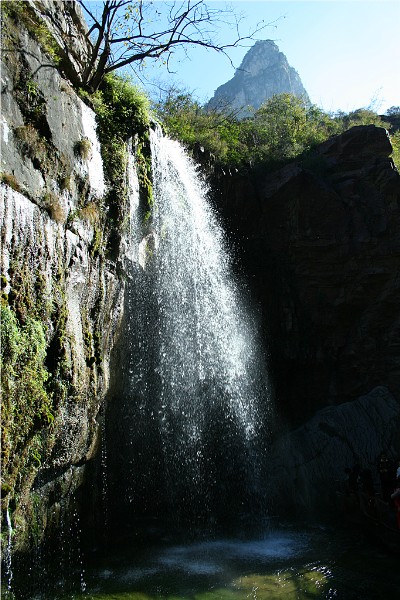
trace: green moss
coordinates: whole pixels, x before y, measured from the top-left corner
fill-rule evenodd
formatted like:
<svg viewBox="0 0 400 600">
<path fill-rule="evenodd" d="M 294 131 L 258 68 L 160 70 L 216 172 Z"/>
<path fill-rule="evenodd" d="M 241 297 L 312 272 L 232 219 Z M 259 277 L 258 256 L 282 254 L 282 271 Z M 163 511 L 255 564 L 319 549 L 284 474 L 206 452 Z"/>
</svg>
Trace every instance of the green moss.
<svg viewBox="0 0 400 600">
<path fill-rule="evenodd" d="M 31 541 L 34 547 L 40 544 L 42 537 L 42 525 L 44 516 L 44 512 L 43 501 L 38 493 L 34 492 L 31 496 L 29 521 L 30 526 L 29 529 Z"/>
<path fill-rule="evenodd" d="M 105 199 L 106 218 L 103 238 L 107 254 L 112 257 L 117 254 L 123 228 L 129 209 L 128 189 L 126 183 L 126 174 L 128 162 L 127 141 L 135 137 L 141 140 L 141 148 L 146 145 L 146 137 L 150 123 L 149 102 L 143 92 L 128 79 L 111 73 L 105 79 L 100 89 L 92 95 L 80 90 L 82 98 L 89 103 L 96 113 L 98 126 L 97 130 L 101 144 L 101 149 L 104 168 L 108 189 Z M 151 166 L 144 152 L 138 151 L 138 167 L 141 198 L 147 207 L 152 205 Z M 99 246 L 101 240 L 99 230 L 95 235 L 91 250 L 92 254 L 101 253 Z"/>
<path fill-rule="evenodd" d="M 54 37 L 51 33 L 42 19 L 36 14 L 31 6 L 26 2 L 22 0 L 14 0 L 11 2 L 2 2 L 2 16 L 12 20 L 15 24 L 24 26 L 30 34 L 32 38 L 36 40 L 42 49 L 56 65 L 60 62 L 62 54 L 61 49 Z"/>
<path fill-rule="evenodd" d="M 145 216 L 151 214 L 154 203 L 152 177 L 151 150 L 148 135 L 147 133 L 138 143 L 136 147 L 136 160 L 139 184 L 139 198 L 140 206 L 144 215 L 144 223 L 148 223 L 149 219 Z"/>
<path fill-rule="evenodd" d="M 52 422 L 54 419 L 52 395 L 48 390 L 47 383 L 50 375 L 44 365 L 46 357 L 46 342 L 44 328 L 40 321 L 27 316 L 23 324 L 19 320 L 15 312 L 9 306 L 1 306 L 1 343 L 0 360 L 3 397 L 2 426 L 2 454 L 3 474 L 10 474 L 10 460 L 19 453 L 36 431 Z"/>
<path fill-rule="evenodd" d="M 101 229 L 97 226 L 94 227 L 93 237 L 90 246 L 89 251 L 90 257 L 95 258 L 97 256 L 102 256 L 103 252 L 103 233 Z"/>
<path fill-rule="evenodd" d="M 400 172 L 400 129 L 390 136 L 391 144 L 392 144 L 393 152 L 391 156 L 395 165 L 398 171 L 399 170 Z"/>
</svg>

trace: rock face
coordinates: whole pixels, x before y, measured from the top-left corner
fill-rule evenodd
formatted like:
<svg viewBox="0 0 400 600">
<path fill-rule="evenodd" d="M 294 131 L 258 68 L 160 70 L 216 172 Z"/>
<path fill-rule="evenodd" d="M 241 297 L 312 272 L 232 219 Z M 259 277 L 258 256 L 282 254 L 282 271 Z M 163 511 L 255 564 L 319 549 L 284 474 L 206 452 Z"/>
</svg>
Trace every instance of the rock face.
<svg viewBox="0 0 400 600">
<path fill-rule="evenodd" d="M 278 412 L 291 433 L 278 434 L 268 459 L 268 479 L 270 483 L 270 497 L 277 510 L 297 508 L 311 513 L 334 506 L 335 480 L 346 479 L 344 470 L 357 464 L 371 471 L 378 490 L 377 457 L 383 450 L 393 461 L 400 456 L 400 293 L 399 269 L 400 249 L 400 177 L 390 157 L 392 149 L 386 130 L 372 126 L 359 126 L 333 138 L 318 147 L 313 156 L 303 161 L 293 162 L 272 173 L 259 172 L 220 178 L 220 209 L 237 244 L 241 265 L 261 309 L 264 338 L 270 353 L 270 367 Z"/>
<path fill-rule="evenodd" d="M 208 104 L 209 108 L 223 107 L 227 105 L 237 113 L 241 118 L 250 114 L 248 107 L 256 109 L 263 103 L 275 94 L 290 93 L 309 101 L 307 93 L 296 70 L 290 66 L 285 56 L 272 40 L 257 41 L 254 46 L 247 52 L 239 68 L 232 79 L 218 88 Z"/>
<path fill-rule="evenodd" d="M 360 469 L 370 471 L 376 490 L 381 490 L 377 458 L 383 448 L 387 456 L 394 457 L 399 450 L 400 404 L 385 387 L 376 387 L 368 394 L 353 401 L 344 403 L 338 406 L 329 406 L 317 412 L 306 424 L 283 436 L 273 445 L 269 458 L 269 478 L 270 492 L 269 497 L 275 509 L 293 512 L 293 507 L 302 512 L 311 515 L 334 507 L 337 482 L 346 480 L 345 470 L 359 464 Z"/>
<path fill-rule="evenodd" d="M 400 285 L 398 274 L 400 247 L 400 178 L 390 158 L 391 147 L 386 130 L 373 126 L 356 127 L 322 144 L 312 157 L 302 162 L 293 162 L 274 172 L 222 178 L 222 211 L 228 220 L 230 229 L 240 237 L 245 271 L 262 307 L 265 338 L 270 350 L 272 371 L 281 410 L 292 423 L 302 422 L 322 406 L 351 401 L 379 385 L 387 387 L 399 401 L 400 397 L 400 310 Z"/>
<path fill-rule="evenodd" d="M 2 14 L 6 22 L 2 37 L 2 116 L 1 199 L 0 204 L 3 341 L 2 362 L 5 388 L 2 416 L 2 517 L 12 533 L 12 552 L 29 550 L 75 517 L 76 499 L 85 476 L 86 466 L 97 452 L 101 427 L 101 412 L 108 389 L 110 353 L 117 335 L 123 308 L 124 281 L 116 274 L 117 265 L 99 252 L 98 242 L 103 233 L 100 223 L 100 205 L 105 192 L 105 182 L 94 114 L 78 97 L 34 35 L 28 26 L 42 10 L 62 35 L 69 18 L 77 14 L 75 10 L 60 14 L 58 3 L 45 2 L 41 7 L 36 3 L 22 3 L 27 26 L 18 21 L 18 13 Z M 19 6 L 9 3 L 9 7 L 18 10 Z"/>
</svg>

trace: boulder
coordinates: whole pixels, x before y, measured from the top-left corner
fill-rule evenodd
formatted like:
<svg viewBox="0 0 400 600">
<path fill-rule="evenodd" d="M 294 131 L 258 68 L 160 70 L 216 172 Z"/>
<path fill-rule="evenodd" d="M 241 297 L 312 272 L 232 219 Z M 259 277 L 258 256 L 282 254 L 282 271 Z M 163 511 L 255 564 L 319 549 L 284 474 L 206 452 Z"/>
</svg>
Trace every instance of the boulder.
<svg viewBox="0 0 400 600">
<path fill-rule="evenodd" d="M 269 496 L 276 510 L 308 512 L 312 515 L 335 506 L 336 492 L 347 476 L 344 470 L 359 465 L 360 469 L 370 471 L 376 492 L 381 493 L 378 465 L 378 457 L 383 449 L 392 462 L 400 453 L 400 443 L 398 435 L 400 427 L 400 404 L 386 387 L 378 387 L 353 401 L 344 403 L 339 406 L 330 406 L 320 410 L 304 425 L 282 436 L 273 446 L 268 459 L 268 476 Z"/>
</svg>

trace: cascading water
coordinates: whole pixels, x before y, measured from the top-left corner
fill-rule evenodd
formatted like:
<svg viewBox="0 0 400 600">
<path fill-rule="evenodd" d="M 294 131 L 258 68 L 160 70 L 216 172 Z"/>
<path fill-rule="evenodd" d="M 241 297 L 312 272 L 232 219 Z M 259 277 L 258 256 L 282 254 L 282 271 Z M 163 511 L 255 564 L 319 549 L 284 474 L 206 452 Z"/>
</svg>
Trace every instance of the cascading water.
<svg viewBox="0 0 400 600">
<path fill-rule="evenodd" d="M 151 219 L 146 219 L 145 231 L 137 252 L 140 268 L 128 285 L 126 350 L 123 360 L 128 366 L 123 386 L 124 404 L 120 414 L 119 432 L 112 435 L 119 438 L 119 456 L 124 458 L 124 465 L 116 469 L 127 483 L 124 493 L 130 508 L 136 514 L 141 511 L 150 516 L 177 516 L 193 520 L 220 520 L 261 508 L 262 498 L 261 448 L 268 405 L 266 381 L 261 363 L 255 324 L 249 316 L 233 280 L 223 232 L 207 199 L 208 191 L 195 166 L 179 144 L 151 131 L 151 142 L 154 202 Z M 116 507 L 121 498 L 121 483 L 115 480 L 110 486 L 116 490 Z M 134 216 L 135 224 L 141 220 Z"/>
<path fill-rule="evenodd" d="M 8 506 L 6 512 L 7 534 L 7 542 L 5 554 L 4 559 L 7 582 L 7 589 L 11 590 L 13 576 L 12 565 L 12 543 L 13 529 L 10 514 Z"/>
</svg>

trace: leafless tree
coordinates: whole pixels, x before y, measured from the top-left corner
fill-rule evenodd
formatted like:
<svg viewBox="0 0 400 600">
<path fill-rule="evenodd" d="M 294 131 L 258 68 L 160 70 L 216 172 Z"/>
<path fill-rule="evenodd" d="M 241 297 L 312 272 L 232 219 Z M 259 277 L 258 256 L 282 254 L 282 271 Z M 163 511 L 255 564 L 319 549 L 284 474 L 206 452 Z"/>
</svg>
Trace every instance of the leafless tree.
<svg viewBox="0 0 400 600">
<path fill-rule="evenodd" d="M 205 0 L 188 0 L 175 2 L 157 2 L 150 0 L 114 0 L 104 1 L 100 15 L 95 12 L 96 4 L 82 0 L 77 0 L 86 14 L 89 25 L 88 37 L 90 52 L 81 74 L 81 85 L 92 92 L 97 89 L 105 75 L 115 70 L 132 64 L 139 69 L 143 68 L 145 61 L 149 59 L 162 59 L 169 71 L 171 57 L 178 47 L 186 49 L 194 45 L 214 50 L 227 56 L 229 60 L 228 49 L 239 46 L 247 40 L 254 40 L 256 35 L 268 25 L 262 21 L 244 36 L 240 31 L 244 15 L 237 15 L 231 7 L 216 8 Z M 218 38 L 219 25 L 229 23 L 233 38 L 227 43 L 219 43 Z"/>
</svg>

